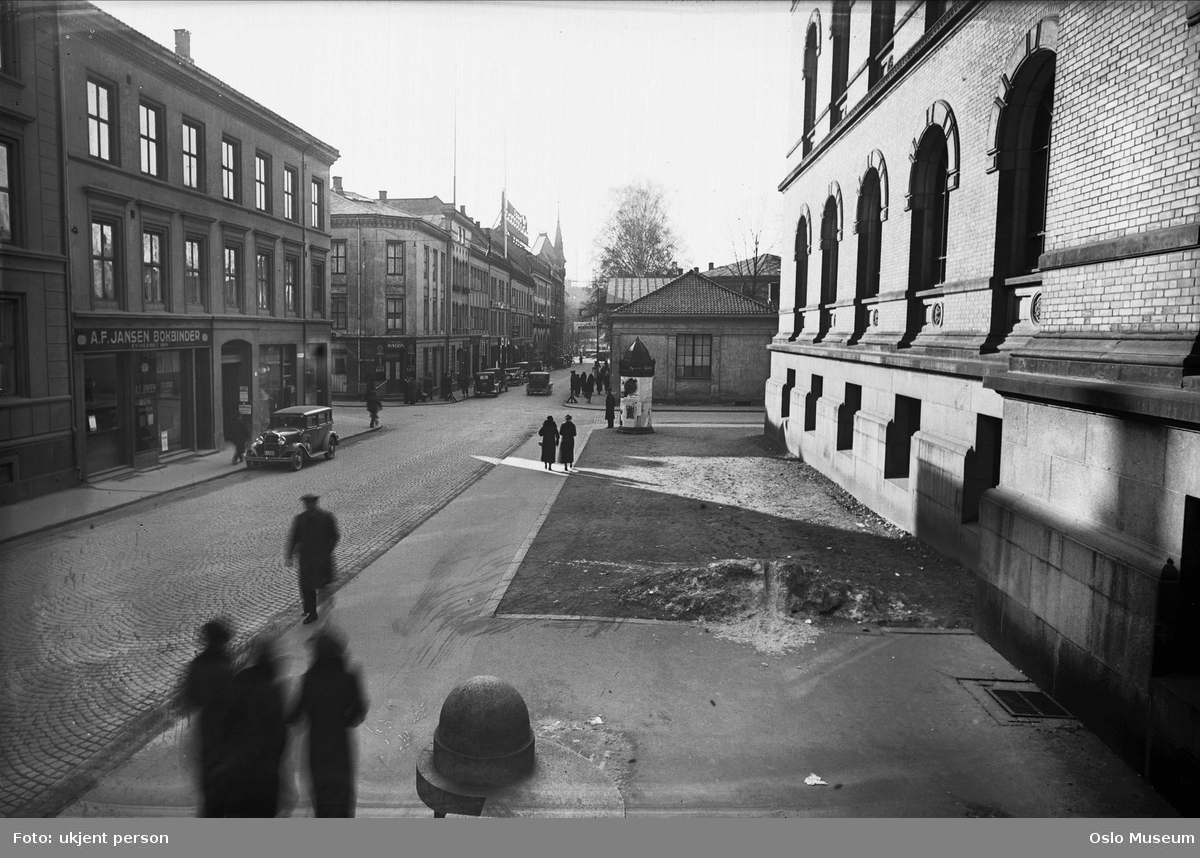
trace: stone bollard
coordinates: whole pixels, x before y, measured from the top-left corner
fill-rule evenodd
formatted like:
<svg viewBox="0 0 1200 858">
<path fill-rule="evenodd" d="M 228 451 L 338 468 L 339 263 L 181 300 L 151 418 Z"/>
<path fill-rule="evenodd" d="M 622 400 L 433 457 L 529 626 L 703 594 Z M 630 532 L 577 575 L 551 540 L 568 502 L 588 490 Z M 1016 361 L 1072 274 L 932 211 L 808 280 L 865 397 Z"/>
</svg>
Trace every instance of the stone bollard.
<svg viewBox="0 0 1200 858">
<path fill-rule="evenodd" d="M 624 801 L 610 779 L 581 756 L 552 742 L 537 750 L 527 707 L 521 695 L 509 684 L 494 676 L 476 676 L 456 686 L 445 699 L 432 743 L 419 754 L 416 769 L 417 794 L 437 818 L 444 818 L 448 813 L 470 816 L 492 815 L 511 816 L 541 815 L 564 816 L 624 816 Z"/>
</svg>

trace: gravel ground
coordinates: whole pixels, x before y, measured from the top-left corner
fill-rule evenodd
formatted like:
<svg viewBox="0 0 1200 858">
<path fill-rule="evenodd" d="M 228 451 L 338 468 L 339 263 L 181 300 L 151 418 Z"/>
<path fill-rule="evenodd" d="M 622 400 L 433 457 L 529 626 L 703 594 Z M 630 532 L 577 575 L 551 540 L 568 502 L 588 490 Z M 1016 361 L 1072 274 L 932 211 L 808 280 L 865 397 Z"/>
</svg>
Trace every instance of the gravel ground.
<svg viewBox="0 0 1200 858">
<path fill-rule="evenodd" d="M 820 627 L 843 622 L 940 628 L 970 628 L 974 575 L 869 510 L 811 467 L 776 449 L 757 426 L 694 428 L 667 425 L 653 435 L 629 436 L 596 428 L 500 604 L 498 613 L 599 616 L 696 621 L 718 634 L 748 640 L 768 652 L 805 644 Z"/>
</svg>

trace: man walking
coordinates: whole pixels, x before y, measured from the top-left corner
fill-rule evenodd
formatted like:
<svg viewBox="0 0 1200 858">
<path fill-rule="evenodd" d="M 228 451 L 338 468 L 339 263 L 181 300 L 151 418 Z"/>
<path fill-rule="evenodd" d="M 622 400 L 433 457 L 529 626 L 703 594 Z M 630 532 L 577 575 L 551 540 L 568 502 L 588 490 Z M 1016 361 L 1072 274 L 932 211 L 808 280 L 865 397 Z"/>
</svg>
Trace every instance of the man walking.
<svg viewBox="0 0 1200 858">
<path fill-rule="evenodd" d="M 233 458 L 231 464 L 237 464 L 243 462 L 246 448 L 250 440 L 249 418 L 240 415 L 234 424 L 231 438 L 234 448 Z"/>
<path fill-rule="evenodd" d="M 579 377 L 575 370 L 571 370 L 571 374 L 569 383 L 570 393 L 568 400 L 566 400 L 567 404 L 574 404 L 578 402 L 577 397 L 579 390 Z"/>
<path fill-rule="evenodd" d="M 294 555 L 299 554 L 299 582 L 306 625 L 318 619 L 316 603 L 317 589 L 329 585 L 333 579 L 333 551 L 340 538 L 340 534 L 335 517 L 330 513 L 317 507 L 319 496 L 307 493 L 301 499 L 305 505 L 305 510 L 294 518 L 286 549 L 286 563 L 290 568 Z"/>
<path fill-rule="evenodd" d="M 366 396 L 366 407 L 370 415 L 370 428 L 374 429 L 380 426 L 378 415 L 382 405 L 382 403 L 374 387 L 368 389 Z"/>
</svg>

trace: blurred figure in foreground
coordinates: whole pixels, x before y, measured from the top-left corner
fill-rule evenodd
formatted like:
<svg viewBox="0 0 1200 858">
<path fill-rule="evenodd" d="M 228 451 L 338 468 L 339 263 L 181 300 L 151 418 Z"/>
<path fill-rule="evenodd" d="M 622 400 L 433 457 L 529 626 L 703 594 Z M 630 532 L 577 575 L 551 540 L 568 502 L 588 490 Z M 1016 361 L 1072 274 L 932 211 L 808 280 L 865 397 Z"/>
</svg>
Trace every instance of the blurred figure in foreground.
<svg viewBox="0 0 1200 858">
<path fill-rule="evenodd" d="M 219 817 L 227 815 L 225 805 L 229 783 L 229 750 L 227 745 L 225 725 L 234 673 L 227 646 L 232 636 L 229 625 L 221 618 L 204 623 L 201 628 L 202 650 L 190 663 L 186 672 L 183 691 L 184 703 L 189 711 L 198 713 L 199 769 L 202 803 L 199 815 L 203 817 Z"/>
<path fill-rule="evenodd" d="M 281 771 L 288 738 L 283 691 L 278 679 L 278 657 L 273 640 L 263 638 L 256 645 L 250 664 L 235 675 L 232 683 L 226 725 L 231 774 L 225 810 L 228 817 L 275 817 L 279 812 L 284 792 L 281 788 Z"/>
<path fill-rule="evenodd" d="M 355 754 L 353 729 L 364 721 L 367 709 L 358 672 L 347 668 L 344 657 L 345 647 L 341 640 L 327 630 L 315 637 L 313 662 L 302 678 L 300 694 L 287 720 L 291 724 L 303 718 L 308 722 L 308 755 L 314 815 L 318 817 L 353 817 L 355 813 Z"/>
</svg>

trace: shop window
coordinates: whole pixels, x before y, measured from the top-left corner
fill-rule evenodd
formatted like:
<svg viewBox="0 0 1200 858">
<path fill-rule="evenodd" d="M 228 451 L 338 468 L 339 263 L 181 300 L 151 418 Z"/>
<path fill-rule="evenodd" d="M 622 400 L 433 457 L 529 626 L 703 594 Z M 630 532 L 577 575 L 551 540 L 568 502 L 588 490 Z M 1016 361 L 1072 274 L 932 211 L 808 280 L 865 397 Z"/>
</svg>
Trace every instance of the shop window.
<svg viewBox="0 0 1200 858">
<path fill-rule="evenodd" d="M 836 450 L 852 450 L 854 438 L 854 428 L 855 416 L 861 408 L 862 387 L 856 384 L 846 383 L 845 387 L 844 400 L 838 410 L 838 421 L 836 445 Z"/>
<path fill-rule="evenodd" d="M 23 352 L 23 320 L 21 298 L 17 296 L 0 296 L 0 397 L 24 395 L 24 377 L 26 358 Z"/>
<path fill-rule="evenodd" d="M 712 348 L 712 337 L 708 335 L 678 335 L 676 339 L 676 350 L 675 373 L 676 378 L 711 378 Z"/>
<path fill-rule="evenodd" d="M 896 395 L 894 419 L 887 426 L 885 446 L 885 459 L 884 478 L 903 479 L 910 476 L 911 438 L 920 428 L 921 416 L 921 400 L 901 395 Z"/>
</svg>

